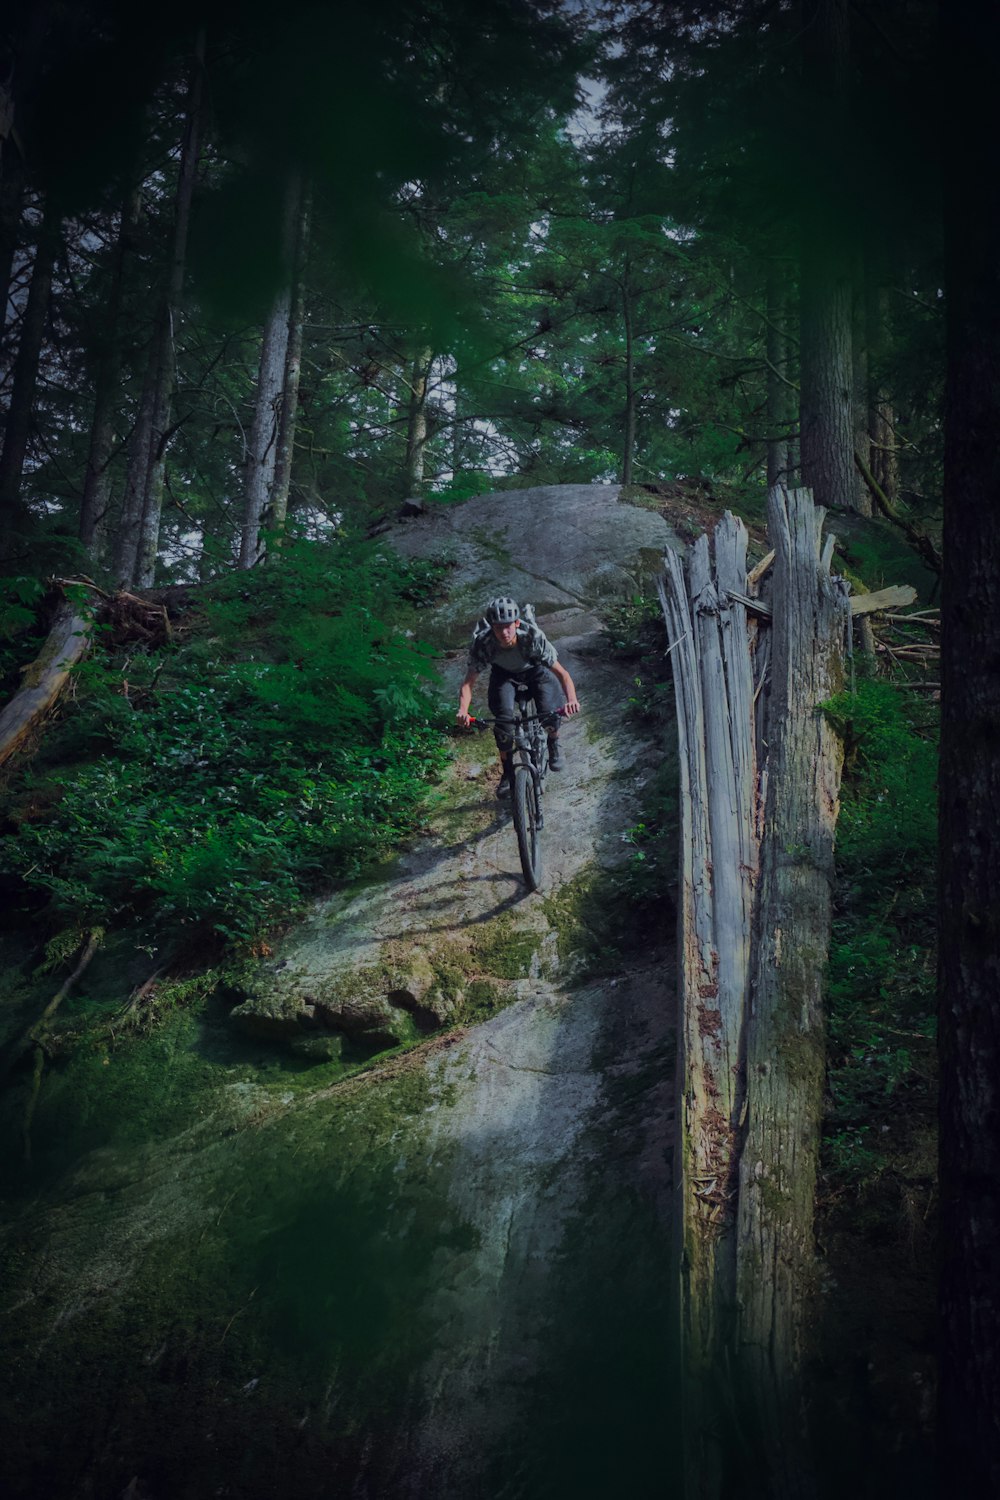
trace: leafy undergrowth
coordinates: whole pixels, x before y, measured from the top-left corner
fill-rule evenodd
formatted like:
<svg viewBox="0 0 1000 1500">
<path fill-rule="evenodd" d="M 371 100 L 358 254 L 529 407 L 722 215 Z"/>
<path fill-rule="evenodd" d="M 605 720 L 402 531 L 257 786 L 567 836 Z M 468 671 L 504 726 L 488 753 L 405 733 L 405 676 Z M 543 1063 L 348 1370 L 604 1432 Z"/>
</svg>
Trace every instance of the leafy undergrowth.
<svg viewBox="0 0 1000 1500">
<path fill-rule="evenodd" d="M 434 725 L 436 676 L 430 652 L 415 639 L 416 609 L 436 596 L 443 569 L 433 564 L 403 562 L 372 545 L 341 540 L 288 546 L 279 565 L 233 575 L 202 590 L 168 645 L 155 650 L 132 645 L 95 650 L 79 669 L 71 701 L 23 774 L 3 795 L 0 846 L 0 892 L 17 919 L 56 940 L 94 928 L 131 933 L 136 947 L 165 955 L 189 951 L 232 958 L 259 949 L 315 892 L 352 877 L 395 844 L 417 821 L 425 789 L 447 757 L 444 741 Z"/>
<path fill-rule="evenodd" d="M 844 796 L 838 828 L 838 888 L 829 974 L 830 1109 L 827 1122 L 826 1161 L 831 1183 L 862 1187 L 889 1171 L 908 1135 L 909 1110 L 916 1111 L 920 1132 L 934 1098 L 935 869 L 936 863 L 936 710 L 888 682 L 862 681 L 855 695 L 845 695 L 824 707 L 844 737 L 846 754 Z"/>
<path fill-rule="evenodd" d="M 828 1093 L 816 1231 L 828 1276 L 821 1312 L 825 1355 L 820 1385 L 831 1405 L 821 1426 L 828 1435 L 832 1492 L 837 1492 L 838 1477 L 856 1473 L 859 1454 L 845 1450 L 844 1433 L 865 1434 L 865 1464 L 874 1453 L 883 1455 L 886 1481 L 906 1475 L 914 1494 L 926 1493 L 933 1405 L 934 1210 L 936 1137 L 935 1002 L 936 708 L 914 693 L 886 681 L 861 681 L 854 695 L 845 694 L 824 707 L 846 741 L 845 775 L 837 847 L 838 883 L 829 971 Z M 880 1474 L 872 1471 L 873 1494 L 879 1491 Z"/>
</svg>

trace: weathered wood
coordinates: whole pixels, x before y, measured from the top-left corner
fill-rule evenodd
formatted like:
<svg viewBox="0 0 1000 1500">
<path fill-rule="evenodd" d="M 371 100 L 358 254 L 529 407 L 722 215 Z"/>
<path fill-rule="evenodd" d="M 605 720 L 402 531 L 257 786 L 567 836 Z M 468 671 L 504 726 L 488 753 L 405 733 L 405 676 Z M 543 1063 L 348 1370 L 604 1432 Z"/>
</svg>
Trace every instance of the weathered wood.
<svg viewBox="0 0 1000 1500">
<path fill-rule="evenodd" d="M 771 695 L 768 731 L 769 777 L 755 933 L 752 996 L 746 1027 L 747 1119 L 739 1170 L 736 1288 L 743 1392 L 768 1467 L 770 1494 L 789 1497 L 811 1493 L 801 1390 L 802 1337 L 813 1272 L 813 1212 L 824 1062 L 823 986 L 830 932 L 834 841 L 842 760 L 842 742 L 816 706 L 841 688 L 848 615 L 846 585 L 829 575 L 826 550 L 818 566 L 819 522 L 809 490 L 776 491 L 769 495 L 769 530 L 776 547 L 773 605 Z"/>
<path fill-rule="evenodd" d="M 772 548 L 754 567 L 748 574 L 746 580 L 748 592 L 752 592 L 759 584 L 774 563 L 775 557 L 775 552 Z"/>
<path fill-rule="evenodd" d="M 686 1430 L 692 1435 L 686 1462 L 692 1494 L 713 1494 L 720 1481 L 724 1456 L 718 1437 L 719 1397 L 714 1378 L 727 1337 L 735 1269 L 732 1231 L 740 1122 L 744 1101 L 740 1057 L 749 968 L 753 890 L 757 866 L 757 774 L 754 741 L 754 689 L 744 606 L 732 599 L 733 586 L 746 584 L 746 530 L 728 513 L 715 529 L 713 560 L 706 535 L 699 538 L 692 551 L 686 584 L 680 558 L 667 555 L 667 581 L 660 589 L 673 653 L 681 768 L 680 988 L 679 1117 L 684 1121 L 677 1189 L 682 1332 L 686 1364 L 693 1377 L 686 1384 Z"/>
<path fill-rule="evenodd" d="M 295 253 L 301 202 L 301 178 L 293 172 L 286 186 L 283 212 L 281 246 L 283 280 L 274 297 L 263 331 L 253 420 L 247 447 L 244 483 L 244 511 L 239 564 L 242 569 L 253 568 L 266 553 L 261 531 L 272 500 L 278 453 L 290 326 Z"/>
<path fill-rule="evenodd" d="M 0 713 L 0 766 L 18 749 L 45 713 L 51 709 L 66 683 L 72 668 L 82 658 L 89 646 L 94 617 L 68 601 L 60 607 L 41 653 L 25 671 L 23 685 Z"/>
<path fill-rule="evenodd" d="M 917 596 L 915 588 L 907 585 L 897 585 L 884 588 L 878 591 L 850 597 L 850 612 L 852 616 L 865 615 L 873 612 L 891 609 L 913 603 Z"/>
<path fill-rule="evenodd" d="M 660 593 L 672 651 L 681 767 L 679 1141 L 677 1199 L 688 1489 L 691 1496 L 717 1496 L 739 1431 L 753 1430 L 767 1466 L 766 1493 L 782 1496 L 808 1493 L 808 1468 L 803 1459 L 798 1367 L 812 1247 L 812 1213 L 822 1068 L 821 986 L 829 929 L 833 839 L 840 771 L 840 744 L 816 707 L 837 688 L 849 617 L 846 585 L 829 575 L 832 545 L 821 541 L 822 516 L 809 492 L 776 490 L 770 496 L 770 523 L 775 552 L 771 623 L 749 593 L 743 525 L 728 514 L 714 531 L 714 559 L 704 536 L 693 547 L 686 578 L 679 557 L 669 553 Z"/>
</svg>

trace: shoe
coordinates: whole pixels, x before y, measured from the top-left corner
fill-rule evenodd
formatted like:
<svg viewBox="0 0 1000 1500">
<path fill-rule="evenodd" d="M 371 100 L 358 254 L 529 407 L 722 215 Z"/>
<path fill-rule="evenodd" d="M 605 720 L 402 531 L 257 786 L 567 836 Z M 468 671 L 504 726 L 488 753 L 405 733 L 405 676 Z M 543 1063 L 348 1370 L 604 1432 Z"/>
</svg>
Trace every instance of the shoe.
<svg viewBox="0 0 1000 1500">
<path fill-rule="evenodd" d="M 498 782 L 495 795 L 499 799 L 503 800 L 511 797 L 513 788 L 512 782 L 505 771 L 501 776 Z"/>
<path fill-rule="evenodd" d="M 563 768 L 564 762 L 563 752 L 560 744 L 558 738 L 553 738 L 549 740 L 549 768 L 554 771 L 559 771 Z"/>
</svg>

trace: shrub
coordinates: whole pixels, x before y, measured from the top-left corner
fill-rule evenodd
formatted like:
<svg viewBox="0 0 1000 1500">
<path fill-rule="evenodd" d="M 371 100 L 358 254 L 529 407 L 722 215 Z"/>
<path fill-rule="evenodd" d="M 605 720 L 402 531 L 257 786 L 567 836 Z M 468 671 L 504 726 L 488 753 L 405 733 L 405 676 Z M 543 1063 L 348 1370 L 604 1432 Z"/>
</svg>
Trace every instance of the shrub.
<svg viewBox="0 0 1000 1500">
<path fill-rule="evenodd" d="M 44 896 L 54 921 L 136 923 L 160 941 L 184 934 L 212 935 L 239 949 L 292 916 L 311 893 L 355 874 L 412 827 L 426 784 L 444 758 L 444 740 L 433 726 L 435 673 L 429 653 L 403 627 L 414 604 L 439 586 L 441 569 L 404 563 L 371 546 L 341 540 L 290 547 L 279 565 L 232 576 L 209 592 L 180 645 L 141 655 L 98 654 L 80 670 L 76 703 L 7 811 L 15 829 L 0 841 L 0 870 L 24 892 Z"/>
</svg>

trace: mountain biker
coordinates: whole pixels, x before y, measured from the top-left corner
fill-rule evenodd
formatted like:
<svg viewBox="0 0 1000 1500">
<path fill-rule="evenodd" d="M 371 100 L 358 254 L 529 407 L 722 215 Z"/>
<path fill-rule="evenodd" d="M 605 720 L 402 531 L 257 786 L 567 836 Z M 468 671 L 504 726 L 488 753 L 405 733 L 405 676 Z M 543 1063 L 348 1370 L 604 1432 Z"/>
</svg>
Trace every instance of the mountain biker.
<svg viewBox="0 0 1000 1500">
<path fill-rule="evenodd" d="M 461 685 L 456 719 L 466 728 L 472 723 L 469 712 L 473 688 L 478 676 L 489 666 L 488 705 L 497 720 L 494 731 L 502 769 L 495 794 L 501 798 L 512 795 L 512 727 L 516 684 L 523 683 L 529 687 L 539 715 L 561 711 L 569 716 L 578 713 L 580 707 L 570 673 L 559 663 L 555 649 L 535 622 L 531 606 L 521 609 L 513 598 L 502 596 L 491 600 L 474 632 L 470 644 L 467 673 Z M 558 720 L 547 725 L 550 769 L 560 771 L 564 763 L 558 736 Z"/>
</svg>

